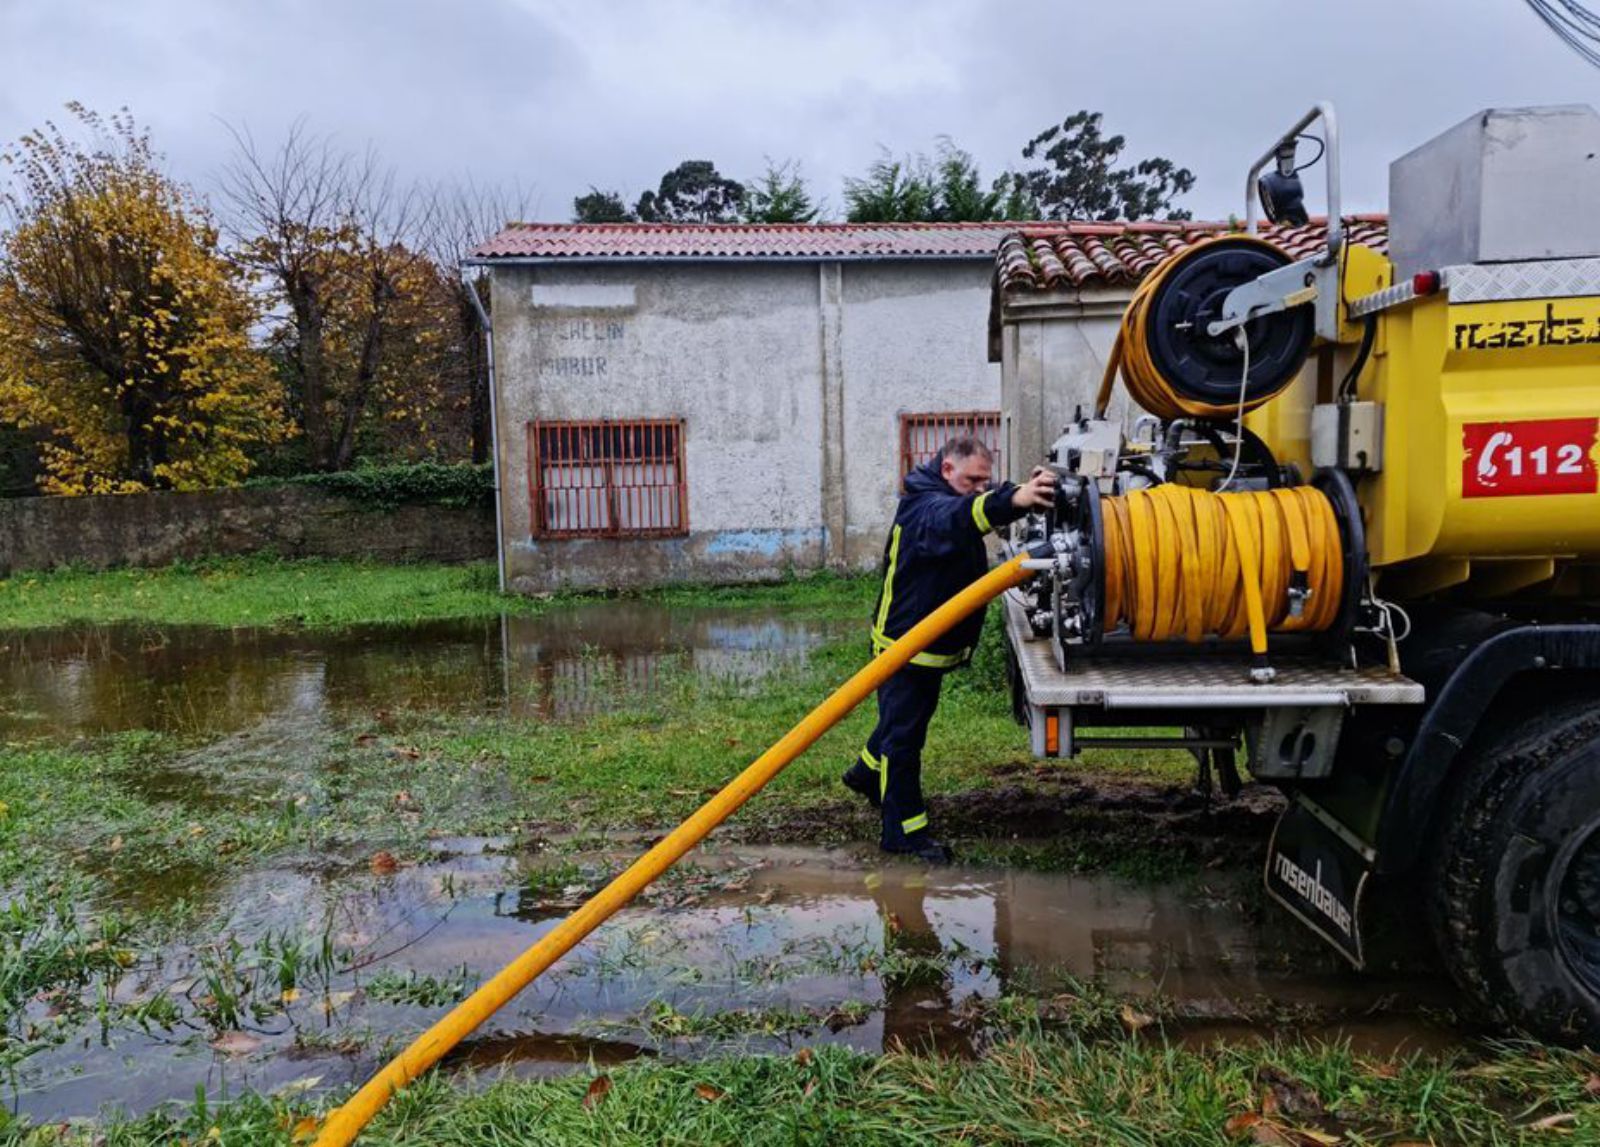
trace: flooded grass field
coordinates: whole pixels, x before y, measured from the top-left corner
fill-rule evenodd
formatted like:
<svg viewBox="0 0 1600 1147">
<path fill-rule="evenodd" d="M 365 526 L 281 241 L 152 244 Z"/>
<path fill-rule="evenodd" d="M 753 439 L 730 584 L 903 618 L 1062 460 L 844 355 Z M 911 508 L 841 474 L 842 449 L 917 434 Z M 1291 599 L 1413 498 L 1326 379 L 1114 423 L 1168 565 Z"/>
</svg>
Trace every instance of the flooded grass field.
<svg viewBox="0 0 1600 1147">
<path fill-rule="evenodd" d="M 226 1143 L 288 1142 L 297 1119 L 357 1082 L 584 900 L 859 664 L 863 585 L 800 602 L 628 600 L 558 604 L 533 614 L 334 628 L 224 628 L 132 622 L 0 632 L 0 1002 L 0 1089 L 21 1136 L 64 1125 L 112 1147 L 220 1136 Z M 1074 1071 L 1200 1073 L 1190 1090 L 1256 1106 L 1268 1061 L 1390 1105 L 1366 1120 L 1310 1122 L 1343 1143 L 1355 1127 L 1459 1142 L 1485 1089 L 1545 1087 L 1600 1064 L 1539 1049 L 1537 1071 L 1472 1027 L 1405 920 L 1379 929 L 1373 971 L 1358 976 L 1260 895 L 1258 868 L 1278 798 L 1253 785 L 1234 801 L 1195 796 L 1182 758 L 1135 752 L 1064 767 L 1031 761 L 997 683 L 993 631 L 973 671 L 951 685 L 930 741 L 927 769 L 933 813 L 963 862 L 939 871 L 879 857 L 871 814 L 836 783 L 872 718 L 857 712 L 697 851 L 476 1033 L 375 1142 L 445 1142 L 473 1104 L 531 1104 L 552 1129 L 516 1141 L 653 1141 L 662 1088 L 794 1087 L 827 1097 L 848 1080 L 940 1125 L 920 1087 L 1015 1086 L 1024 1064 L 1088 1056 Z M 623 1135 L 584 1133 L 594 1087 L 614 1070 Z M 742 1138 L 743 1109 L 725 1105 L 706 1142 Z M 1494 1109 L 1514 1142 L 1532 1117 Z M 1417 1088 L 1438 1089 L 1437 1110 L 1411 1109 Z M 1153 1120 L 1228 1118 L 1163 1109 Z M 701 1116 L 680 1111 L 672 1135 Z"/>
<path fill-rule="evenodd" d="M 736 1052 L 792 1053 L 797 1047 L 837 1044 L 863 1051 L 918 1049 L 970 1057 L 1022 1015 L 1104 1032 L 1126 1029 L 1190 1043 L 1298 1032 L 1352 1040 L 1363 1052 L 1384 1057 L 1456 1047 L 1465 1036 L 1450 1023 L 1451 995 L 1422 967 L 1365 978 L 1345 971 L 1277 913 L 1264 911 L 1247 874 L 1216 874 L 1174 889 L 1113 878 L 965 867 L 929 872 L 858 849 L 717 847 L 675 872 L 530 988 L 446 1064 L 534 1077 L 658 1055 L 682 1060 Z M 548 930 L 632 855 L 622 849 L 559 856 L 508 852 L 507 840 L 439 840 L 434 858 L 353 869 L 261 866 L 230 878 L 201 932 L 116 951 L 73 1001 L 47 995 L 22 1009 L 21 1025 L 48 1028 L 52 1018 L 78 1013 L 77 1031 L 13 1069 L 16 1110 L 41 1122 L 93 1115 L 110 1103 L 137 1114 L 167 1100 L 250 1091 L 309 1093 L 359 1082 L 395 1047 Z"/>
</svg>

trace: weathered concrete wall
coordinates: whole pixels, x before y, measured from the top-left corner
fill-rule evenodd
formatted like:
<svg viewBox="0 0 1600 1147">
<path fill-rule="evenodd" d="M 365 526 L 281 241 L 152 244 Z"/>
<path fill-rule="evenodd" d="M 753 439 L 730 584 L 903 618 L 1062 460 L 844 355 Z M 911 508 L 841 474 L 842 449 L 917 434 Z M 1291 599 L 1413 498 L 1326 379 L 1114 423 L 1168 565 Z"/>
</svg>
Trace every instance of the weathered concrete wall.
<svg viewBox="0 0 1600 1147">
<path fill-rule="evenodd" d="M 157 566 L 183 560 L 271 551 L 285 557 L 360 558 L 401 562 L 424 561 L 460 562 L 493 559 L 495 538 L 491 512 L 422 505 L 379 511 L 311 488 L 284 487 L 79 498 L 36 497 L 0 501 L 0 573 L 78 565 L 92 568 Z"/>
<path fill-rule="evenodd" d="M 842 355 L 844 384 L 843 425 L 846 513 L 845 556 L 850 567 L 867 568 L 879 561 L 898 497 L 900 416 L 907 413 L 1001 409 L 1000 371 L 987 361 L 987 315 L 992 266 L 987 263 L 928 261 L 896 266 L 891 274 L 873 271 L 875 265 L 845 266 Z"/>
<path fill-rule="evenodd" d="M 493 279 L 503 518 L 510 585 L 527 593 L 563 587 L 629 587 L 671 581 L 760 579 L 789 570 L 872 565 L 895 503 L 900 413 L 999 407 L 998 371 L 985 361 L 990 264 L 976 260 L 945 262 L 560 265 L 496 267 Z M 689 536 L 669 539 L 534 539 L 526 425 L 533 419 L 576 419 L 682 418 Z"/>
<path fill-rule="evenodd" d="M 1034 300 L 1008 303 L 1004 312 L 1001 340 L 1003 436 L 1011 478 L 1020 478 L 1043 458 L 1079 406 L 1091 412 L 1130 292 L 1124 291 L 1090 291 L 1079 294 L 1057 293 Z M 1109 409 L 1112 417 L 1128 420 L 1130 405 L 1120 386 Z"/>
</svg>

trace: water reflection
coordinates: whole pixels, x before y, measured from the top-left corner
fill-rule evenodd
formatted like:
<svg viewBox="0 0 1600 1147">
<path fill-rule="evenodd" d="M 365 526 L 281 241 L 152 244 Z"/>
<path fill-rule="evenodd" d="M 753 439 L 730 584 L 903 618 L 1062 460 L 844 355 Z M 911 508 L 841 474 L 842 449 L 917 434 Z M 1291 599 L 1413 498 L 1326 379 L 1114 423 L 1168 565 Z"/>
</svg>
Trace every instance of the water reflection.
<svg viewBox="0 0 1600 1147">
<path fill-rule="evenodd" d="M 657 687 L 663 675 L 681 672 L 751 681 L 802 658 L 831 634 L 854 628 L 798 615 L 714 608 L 673 608 L 646 602 L 615 601 L 556 608 L 538 616 L 444 621 L 314 632 L 125 625 L 0 634 L 0 733 L 84 734 L 137 729 L 225 734 L 273 717 L 312 725 L 326 718 L 394 709 L 493 709 L 519 716 L 579 717 L 614 705 L 617 699 Z"/>
<path fill-rule="evenodd" d="M 777 1052 L 831 1042 L 873 1052 L 903 1047 L 965 1056 L 982 1051 L 993 1001 L 1045 989 L 1061 972 L 1134 997 L 1158 992 L 1184 1015 L 1230 1023 L 1229 1038 L 1279 1031 L 1275 1018 L 1291 1007 L 1305 1033 L 1352 1040 L 1363 1055 L 1451 1048 L 1460 1034 L 1426 1018 L 1453 998 L 1447 986 L 1424 971 L 1355 977 L 1283 913 L 1246 911 L 1253 874 L 1212 874 L 1199 888 L 1149 887 L 1111 878 L 964 869 L 932 871 L 856 853 L 796 848 L 711 850 L 666 882 L 658 897 L 631 904 L 525 991 L 452 1058 L 454 1064 L 540 1077 L 644 1055 L 689 1058 L 738 1049 Z M 89 1114 L 109 1099 L 140 1109 L 223 1083 L 266 1090 L 315 1075 L 321 1088 L 357 1081 L 376 1066 L 387 1036 L 416 1030 L 439 1015 L 441 1006 L 394 1002 L 371 989 L 380 973 L 487 978 L 555 925 L 566 910 L 542 905 L 548 898 L 581 899 L 586 889 L 552 889 L 549 862 L 496 841 L 444 841 L 439 859 L 378 876 L 362 865 L 341 871 L 271 868 L 240 874 L 225 890 L 216 936 L 237 936 L 246 951 L 264 934 L 333 945 L 342 971 L 307 977 L 294 1004 L 280 1007 L 279 982 L 271 971 L 253 973 L 265 1009 L 250 1026 L 260 1048 L 236 1060 L 210 1054 L 204 1019 L 195 1014 L 198 951 L 179 945 L 141 958 L 118 989 L 118 998 L 141 999 L 165 989 L 185 1008 L 185 1022 L 171 1033 L 116 1028 L 103 1045 L 74 1043 L 23 1062 L 20 1109 L 40 1121 Z M 765 1030 L 666 1029 L 651 1022 L 663 1012 L 693 1019 L 734 1013 L 799 1017 L 800 1022 Z M 631 857 L 621 853 L 562 858 L 562 872 L 608 870 Z"/>
</svg>

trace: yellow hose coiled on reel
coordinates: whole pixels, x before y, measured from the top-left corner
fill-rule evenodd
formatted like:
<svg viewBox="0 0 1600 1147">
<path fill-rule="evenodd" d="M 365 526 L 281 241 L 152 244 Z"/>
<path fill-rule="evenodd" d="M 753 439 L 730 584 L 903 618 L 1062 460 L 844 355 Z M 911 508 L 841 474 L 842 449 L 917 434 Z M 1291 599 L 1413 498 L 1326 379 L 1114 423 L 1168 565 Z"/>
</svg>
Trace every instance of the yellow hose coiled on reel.
<svg viewBox="0 0 1600 1147">
<path fill-rule="evenodd" d="M 1140 283 L 1125 310 L 1107 363 L 1095 404 L 1095 417 L 1104 419 L 1119 372 L 1130 395 L 1144 410 L 1166 420 L 1184 417 L 1211 419 L 1237 417 L 1241 410 L 1238 402 L 1219 404 L 1196 400 L 1178 393 L 1152 362 L 1149 351 L 1149 321 L 1153 300 L 1165 289 L 1175 272 L 1191 258 L 1222 242 L 1235 246 L 1255 245 L 1287 261 L 1280 248 L 1266 241 L 1242 234 L 1227 234 L 1201 240 L 1160 265 Z M 1242 404 L 1245 413 L 1259 406 L 1279 393 L 1281 389 L 1260 395 Z"/>
<path fill-rule="evenodd" d="M 1126 624 L 1136 641 L 1161 641 L 1180 636 L 1193 643 L 1208 637 L 1236 638 L 1248 632 L 1253 653 L 1266 654 L 1268 632 L 1319 632 L 1330 628 L 1338 617 L 1344 590 L 1343 550 L 1334 506 L 1321 491 L 1307 485 L 1260 492 L 1213 493 L 1170 484 L 1102 499 L 1105 573 L 1104 629 Z M 1291 611 L 1291 585 L 1309 591 L 1297 616 Z"/>
</svg>

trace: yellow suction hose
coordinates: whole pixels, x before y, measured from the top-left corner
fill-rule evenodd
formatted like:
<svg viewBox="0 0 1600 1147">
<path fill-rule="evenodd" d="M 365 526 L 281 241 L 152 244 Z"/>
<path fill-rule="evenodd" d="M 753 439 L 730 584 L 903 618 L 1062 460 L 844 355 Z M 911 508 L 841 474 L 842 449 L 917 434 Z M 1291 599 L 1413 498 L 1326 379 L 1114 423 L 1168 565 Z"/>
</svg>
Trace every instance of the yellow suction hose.
<svg viewBox="0 0 1600 1147">
<path fill-rule="evenodd" d="M 995 597 L 1032 576 L 1022 565 L 1026 555 L 1020 554 L 966 587 L 873 659 L 712 798 L 604 888 L 432 1026 L 374 1076 L 343 1105 L 329 1114 L 312 1147 L 347 1147 L 394 1094 L 433 1065 L 560 958 L 698 844 L 708 834 L 926 646 Z"/>
</svg>

